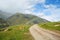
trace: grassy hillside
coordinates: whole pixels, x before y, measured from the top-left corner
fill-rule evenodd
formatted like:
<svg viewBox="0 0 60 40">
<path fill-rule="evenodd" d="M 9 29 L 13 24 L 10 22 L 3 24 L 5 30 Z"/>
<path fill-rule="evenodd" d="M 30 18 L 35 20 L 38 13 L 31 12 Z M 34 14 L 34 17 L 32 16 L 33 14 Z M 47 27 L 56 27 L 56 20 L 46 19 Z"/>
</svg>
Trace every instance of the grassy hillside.
<svg viewBox="0 0 60 40">
<path fill-rule="evenodd" d="M 60 22 L 51 22 L 47 23 L 39 24 L 39 26 L 44 28 L 47 29 L 52 30 L 56 30 L 60 31 Z"/>
<path fill-rule="evenodd" d="M 9 21 L 10 25 L 14 25 L 23 24 L 36 24 L 45 22 L 49 22 L 46 20 L 33 15 L 27 14 L 16 13 L 16 14 L 12 16 L 9 18 L 8 19 L 8 23 Z"/>
<path fill-rule="evenodd" d="M 30 35 L 29 30 L 30 25 L 17 25 L 15 26 L 11 26 L 4 30 L 5 31 L 0 32 L 0 40 L 34 40 L 32 36 Z"/>
</svg>

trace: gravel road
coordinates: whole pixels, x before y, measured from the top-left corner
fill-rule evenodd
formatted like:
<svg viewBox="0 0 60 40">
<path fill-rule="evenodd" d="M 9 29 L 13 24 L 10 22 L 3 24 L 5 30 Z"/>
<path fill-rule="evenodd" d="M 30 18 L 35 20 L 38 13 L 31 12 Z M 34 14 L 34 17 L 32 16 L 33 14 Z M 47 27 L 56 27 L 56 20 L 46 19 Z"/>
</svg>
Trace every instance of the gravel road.
<svg viewBox="0 0 60 40">
<path fill-rule="evenodd" d="M 32 26 L 31 26 L 29 30 L 31 34 L 34 38 L 36 40 L 60 40 L 60 34 L 54 32 L 41 28 L 36 24 Z"/>
</svg>

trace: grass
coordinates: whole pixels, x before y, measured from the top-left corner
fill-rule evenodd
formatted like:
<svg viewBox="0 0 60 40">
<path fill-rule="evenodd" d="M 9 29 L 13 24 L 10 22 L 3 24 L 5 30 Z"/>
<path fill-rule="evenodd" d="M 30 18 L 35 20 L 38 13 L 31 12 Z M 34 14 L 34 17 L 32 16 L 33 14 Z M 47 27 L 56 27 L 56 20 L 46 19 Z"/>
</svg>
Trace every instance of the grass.
<svg viewBox="0 0 60 40">
<path fill-rule="evenodd" d="M 33 40 L 33 38 L 30 34 L 28 28 L 29 30 L 30 25 L 18 25 L 16 26 L 11 26 L 6 29 L 6 31 L 4 31 L 0 32 L 0 40 Z M 7 31 L 7 29 L 8 29 L 8 30 Z"/>
<path fill-rule="evenodd" d="M 60 22 L 49 22 L 47 23 L 39 24 L 40 27 L 51 30 L 56 30 L 60 31 Z"/>
</svg>

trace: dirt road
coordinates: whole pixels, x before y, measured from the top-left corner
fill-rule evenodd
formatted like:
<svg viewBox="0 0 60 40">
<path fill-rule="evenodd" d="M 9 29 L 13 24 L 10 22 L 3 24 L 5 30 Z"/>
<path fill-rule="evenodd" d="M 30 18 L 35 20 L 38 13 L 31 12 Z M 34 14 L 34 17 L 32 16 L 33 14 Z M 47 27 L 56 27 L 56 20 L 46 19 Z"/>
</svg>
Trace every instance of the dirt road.
<svg viewBox="0 0 60 40">
<path fill-rule="evenodd" d="M 36 24 L 32 26 L 31 27 L 29 30 L 31 34 L 34 38 L 36 40 L 60 40 L 60 34 L 54 32 L 41 28 Z"/>
</svg>

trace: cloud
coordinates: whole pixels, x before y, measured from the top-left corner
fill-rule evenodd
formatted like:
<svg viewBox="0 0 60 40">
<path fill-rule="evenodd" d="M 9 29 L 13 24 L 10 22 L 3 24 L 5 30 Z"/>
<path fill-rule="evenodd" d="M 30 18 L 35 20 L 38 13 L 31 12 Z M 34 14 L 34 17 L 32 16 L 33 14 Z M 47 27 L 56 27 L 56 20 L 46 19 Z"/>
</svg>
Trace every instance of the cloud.
<svg viewBox="0 0 60 40">
<path fill-rule="evenodd" d="M 19 11 L 23 11 L 23 10 L 28 8 L 30 6 L 29 3 L 30 2 L 26 2 L 29 0 L 0 0 L 0 9 L 1 9 L 5 11 L 5 10 L 11 12 Z"/>
<path fill-rule="evenodd" d="M 55 5 L 55 1 L 54 4 L 50 3 L 52 0 L 51 1 L 47 1 L 47 0 L 0 0 L 0 10 L 6 11 L 6 12 L 11 12 L 11 13 L 22 12 L 22 13 L 32 14 L 32 15 L 35 15 L 43 18 L 49 20 L 49 21 L 59 21 L 60 20 L 60 8 L 57 8 L 57 5 Z M 47 4 L 46 3 L 47 2 Z M 58 4 L 58 3 L 57 3 Z M 38 5 L 39 4 L 39 5 Z M 48 5 L 47 4 L 48 4 Z M 59 7 L 59 6 L 58 7 Z"/>
<path fill-rule="evenodd" d="M 34 14 L 47 20 L 46 19 L 50 21 L 60 21 L 60 8 L 57 8 L 57 5 L 54 4 L 54 5 L 50 3 L 49 5 L 46 5 L 45 3 L 42 3 L 43 4 L 39 3 L 39 5 L 37 5 L 38 7 L 35 7 L 34 5 L 32 12 L 34 12 Z M 42 9 L 40 8 L 42 4 Z M 46 8 L 45 10 L 44 8 Z M 36 10 L 35 12 L 34 10 Z M 38 4 L 38 3 L 37 3 Z M 35 5 L 36 5 L 36 4 Z M 39 5 L 40 5 L 40 6 Z M 38 8 L 39 7 L 39 8 Z M 43 9 L 43 10 L 42 9 Z M 40 11 L 41 10 L 41 11 Z M 37 11 L 37 12 L 36 12 Z"/>
<path fill-rule="evenodd" d="M 43 2 L 45 0 L 0 0 L 0 9 L 8 12 L 13 12 L 20 11 L 24 11 L 33 5 L 38 2 Z"/>
<path fill-rule="evenodd" d="M 59 9 L 55 7 L 57 6 L 52 5 L 48 5 L 48 7 L 45 7 L 48 9 L 44 10 L 43 10 L 42 14 L 43 16 L 41 17 L 50 21 L 60 21 L 60 7 Z M 45 4 L 45 6 L 46 6 L 46 5 Z M 39 14 L 40 14 L 40 13 L 39 12 Z"/>
</svg>

